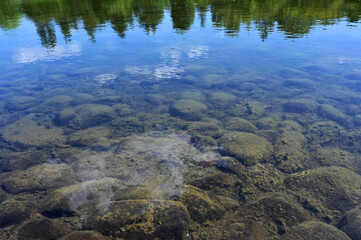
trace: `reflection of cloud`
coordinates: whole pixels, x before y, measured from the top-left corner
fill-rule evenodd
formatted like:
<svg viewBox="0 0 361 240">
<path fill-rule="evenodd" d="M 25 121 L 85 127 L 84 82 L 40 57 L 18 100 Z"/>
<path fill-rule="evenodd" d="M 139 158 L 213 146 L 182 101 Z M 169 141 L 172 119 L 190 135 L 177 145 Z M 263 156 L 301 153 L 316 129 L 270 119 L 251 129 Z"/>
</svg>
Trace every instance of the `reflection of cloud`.
<svg viewBox="0 0 361 240">
<path fill-rule="evenodd" d="M 76 44 L 71 44 L 73 45 L 61 46 L 57 46 L 50 50 L 40 47 L 21 48 L 14 54 L 13 58 L 16 63 L 29 63 L 37 61 L 53 61 L 58 60 L 62 58 L 74 56 L 79 54 L 81 50 L 80 45 Z"/>
<path fill-rule="evenodd" d="M 98 75 L 95 77 L 95 81 L 96 81 L 100 84 L 104 84 L 109 83 L 113 81 L 117 78 L 117 75 L 115 74 L 109 73 L 105 73 L 107 74 L 102 74 Z"/>
<path fill-rule="evenodd" d="M 161 55 L 162 62 L 154 66 L 145 65 L 141 66 L 125 66 L 125 70 L 128 74 L 137 75 L 147 75 L 150 77 L 154 77 L 158 79 L 181 78 L 180 74 L 185 71 L 180 67 L 181 53 L 174 49 L 162 52 Z"/>
<path fill-rule="evenodd" d="M 198 59 L 202 57 L 206 57 L 208 54 L 208 47 L 206 46 L 199 46 L 192 48 L 188 53 L 188 58 L 193 59 Z"/>
</svg>

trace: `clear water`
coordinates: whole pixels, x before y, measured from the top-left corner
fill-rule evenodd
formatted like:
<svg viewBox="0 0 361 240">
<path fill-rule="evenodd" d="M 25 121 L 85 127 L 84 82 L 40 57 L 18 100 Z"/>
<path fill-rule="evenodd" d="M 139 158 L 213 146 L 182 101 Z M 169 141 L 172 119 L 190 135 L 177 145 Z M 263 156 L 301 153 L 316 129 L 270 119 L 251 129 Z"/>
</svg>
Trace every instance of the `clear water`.
<svg viewBox="0 0 361 240">
<path fill-rule="evenodd" d="M 82 234 L 88 239 L 189 239 L 309 239 L 310 232 L 324 228 L 331 234 L 318 237 L 323 240 L 340 234 L 340 239 L 360 239 L 357 231 L 347 224 L 345 215 L 357 210 L 361 203 L 361 43 L 361 2 L 357 0 L 278 0 L 221 0 L 164 0 L 2 0 L 0 5 L 0 176 L 2 187 L 0 191 L 0 239 L 79 239 Z"/>
</svg>

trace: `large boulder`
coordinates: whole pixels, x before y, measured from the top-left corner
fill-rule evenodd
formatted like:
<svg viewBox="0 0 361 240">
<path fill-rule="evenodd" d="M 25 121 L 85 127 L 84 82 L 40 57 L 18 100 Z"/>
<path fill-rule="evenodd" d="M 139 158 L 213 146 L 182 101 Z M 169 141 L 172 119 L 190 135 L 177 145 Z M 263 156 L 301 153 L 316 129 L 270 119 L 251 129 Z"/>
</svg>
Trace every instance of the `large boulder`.
<svg viewBox="0 0 361 240">
<path fill-rule="evenodd" d="M 85 219 L 84 226 L 87 229 L 93 229 L 105 235 L 110 236 L 128 239 L 184 239 L 190 218 L 187 210 L 182 203 L 173 201 L 158 201 L 136 200 L 130 200 L 128 201 L 118 201 L 105 203 L 97 208 L 92 214 Z"/>
<path fill-rule="evenodd" d="M 347 212 L 341 220 L 339 224 L 338 223 L 338 227 L 342 230 L 353 240 L 357 240 L 361 239 L 361 211 L 360 207 L 358 207 Z"/>
<path fill-rule="evenodd" d="M 71 168 L 64 164 L 45 164 L 41 165 L 38 165 L 23 171 L 16 172 L 8 177 L 3 181 L 3 186 L 6 191 L 14 194 L 24 192 L 32 192 L 40 190 L 46 190 L 51 189 L 58 188 L 72 184 L 75 182 L 75 178 Z"/>
<path fill-rule="evenodd" d="M 254 165 L 261 162 L 265 162 L 269 160 L 272 154 L 273 150 L 272 144 L 265 139 L 256 135 L 251 133 L 239 132 L 230 132 L 221 137 L 218 141 L 220 145 L 223 149 L 223 152 L 227 155 L 233 156 L 238 159 L 243 163 L 248 166 Z"/>
<path fill-rule="evenodd" d="M 316 221 L 306 221 L 294 227 L 285 234 L 282 237 L 283 240 L 290 240 L 288 239 L 297 240 L 319 240 L 323 239 L 332 240 L 350 240 L 350 239 L 345 233 L 331 225 Z"/>
<path fill-rule="evenodd" d="M 176 102 L 170 109 L 170 114 L 173 116 L 178 116 L 186 120 L 194 121 L 201 120 L 202 118 L 202 114 L 206 109 L 207 111 L 207 106 L 202 103 L 192 99 L 181 99 Z"/>
<path fill-rule="evenodd" d="M 333 218 L 338 219 L 348 210 L 361 203 L 361 176 L 350 170 L 340 167 L 322 167 L 316 169 L 308 170 L 288 176 L 285 180 L 286 186 L 296 194 L 302 202 L 304 206 L 328 221 L 332 221 Z"/>
</svg>

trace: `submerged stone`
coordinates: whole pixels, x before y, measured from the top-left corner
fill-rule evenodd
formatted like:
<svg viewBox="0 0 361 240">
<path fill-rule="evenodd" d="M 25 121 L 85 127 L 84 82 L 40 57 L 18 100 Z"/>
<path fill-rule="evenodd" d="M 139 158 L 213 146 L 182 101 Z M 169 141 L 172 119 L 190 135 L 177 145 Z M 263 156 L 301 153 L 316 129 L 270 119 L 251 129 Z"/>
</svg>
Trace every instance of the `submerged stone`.
<svg viewBox="0 0 361 240">
<path fill-rule="evenodd" d="M 256 126 L 254 124 L 247 120 L 246 119 L 238 118 L 234 117 L 236 118 L 229 118 L 225 123 L 225 129 L 229 130 L 230 131 L 234 131 L 249 132 L 253 133 L 257 131 L 258 130 Z"/>
<path fill-rule="evenodd" d="M 343 231 L 353 240 L 357 240 L 361 239 L 361 211 L 360 207 L 358 207 L 347 212 L 340 222 L 337 226 Z"/>
<path fill-rule="evenodd" d="M 350 240 L 350 239 L 345 233 L 333 226 L 322 222 L 316 221 L 307 221 L 305 222 L 300 224 L 296 226 L 291 229 L 284 235 L 282 237 L 283 240 L 290 240 L 288 239 L 297 240 L 319 240 L 323 239 L 332 240 Z"/>
<path fill-rule="evenodd" d="M 216 200 L 211 199 L 207 192 L 195 187 L 191 186 L 192 185 L 188 185 L 183 187 L 182 192 L 180 197 L 182 202 L 187 208 L 192 220 L 202 223 L 208 220 L 215 220 L 220 218 L 224 215 L 225 211 L 224 207 L 219 204 Z"/>
<path fill-rule="evenodd" d="M 13 99 L 10 103 L 6 104 L 6 109 L 10 111 L 19 111 L 26 110 L 37 105 L 40 102 L 38 98 L 27 96 L 23 96 L 25 97 L 18 97 Z"/>
<path fill-rule="evenodd" d="M 321 147 L 317 149 L 316 156 L 315 156 L 322 166 L 337 166 L 346 168 L 351 170 L 355 170 L 354 164 L 355 160 L 355 158 L 352 153 L 349 152 L 335 147 Z"/>
<path fill-rule="evenodd" d="M 33 150 L 28 150 L 30 151 L 14 153 L 10 155 L 3 158 L 0 164 L 2 170 L 6 172 L 8 171 L 23 170 L 38 164 L 45 163 L 50 157 L 49 155 L 41 151 Z"/>
<path fill-rule="evenodd" d="M 108 238 L 97 232 L 93 231 L 75 231 L 77 232 L 73 232 L 58 239 L 59 240 L 107 240 Z"/>
<path fill-rule="evenodd" d="M 213 107 L 224 107 L 234 103 L 237 101 L 237 97 L 235 95 L 224 92 L 212 92 L 209 96 L 209 100 Z"/>
<path fill-rule="evenodd" d="M 319 104 L 315 100 L 309 99 L 295 99 L 297 100 L 292 100 L 284 104 L 284 110 L 285 112 L 298 113 L 310 113 L 314 112 L 319 108 Z"/>
<path fill-rule="evenodd" d="M 18 239 L 20 240 L 24 239 L 31 240 L 55 240 L 65 235 L 70 232 L 70 230 L 68 226 L 64 224 L 58 223 L 53 220 L 46 218 L 38 218 L 40 219 L 33 220 L 26 223 L 21 226 L 18 231 Z"/>
<path fill-rule="evenodd" d="M 337 109 L 327 104 L 322 104 L 319 110 L 319 114 L 324 117 L 325 117 L 330 120 L 334 121 L 346 127 L 352 127 L 353 124 L 352 121 L 351 117 L 343 113 Z"/>
<path fill-rule="evenodd" d="M 300 88 L 311 89 L 313 88 L 315 84 L 312 80 L 303 78 L 305 79 L 300 78 L 302 79 L 288 79 L 284 81 L 282 85 L 288 87 L 296 87 Z"/>
<path fill-rule="evenodd" d="M 292 227 L 296 225 L 305 221 L 311 220 L 311 215 L 306 211 L 295 201 L 291 198 L 285 195 L 281 194 L 272 194 L 261 198 L 244 206 L 244 207 L 240 212 L 240 216 L 258 220 L 259 222 L 263 222 L 270 232 L 281 234 L 287 231 Z"/>
<path fill-rule="evenodd" d="M 84 147 L 85 146 L 91 147 L 92 146 L 102 146 L 107 147 L 110 143 L 109 139 L 107 138 L 110 134 L 110 130 L 108 128 L 100 126 L 101 127 L 95 127 L 86 129 L 81 131 L 77 131 L 70 135 L 68 140 L 71 145 L 76 146 Z"/>
<path fill-rule="evenodd" d="M 339 167 L 323 167 L 305 171 L 288 176 L 285 180 L 286 186 L 295 192 L 295 193 L 307 207 L 320 216 L 331 222 L 334 217 L 336 219 L 341 217 L 346 211 L 361 203 L 361 176 L 347 169 Z"/>
<path fill-rule="evenodd" d="M 84 220 L 84 227 L 87 229 L 93 229 L 98 231 L 104 235 L 129 239 L 184 239 L 186 230 L 188 226 L 190 219 L 188 212 L 184 205 L 182 203 L 173 201 L 157 201 L 135 200 L 128 201 L 119 201 L 106 203 L 100 206 L 89 216 Z"/>
<path fill-rule="evenodd" d="M 185 120 L 196 121 L 201 119 L 202 117 L 201 113 L 207 110 L 207 106 L 202 103 L 192 99 L 181 99 L 176 102 L 173 107 L 170 108 L 170 114 L 173 116 L 178 116 L 185 119 Z"/>
<path fill-rule="evenodd" d="M 255 101 L 246 101 L 239 104 L 234 105 L 230 111 L 230 113 L 234 116 L 240 117 L 248 119 L 257 119 L 261 117 L 264 114 L 265 108 L 266 107 L 259 102 Z"/>
<path fill-rule="evenodd" d="M 13 224 L 18 224 L 28 219 L 31 213 L 36 211 L 36 208 L 33 203 L 26 201 L 20 201 L 12 199 L 8 199 L 0 204 L 0 227 L 4 227 Z"/>
<path fill-rule="evenodd" d="M 81 105 L 75 108 L 76 116 L 69 122 L 69 126 L 78 129 L 78 128 L 82 129 L 92 127 L 112 120 L 115 119 L 116 115 L 114 109 L 106 105 L 94 104 L 84 104 L 86 105 Z"/>
<path fill-rule="evenodd" d="M 33 114 L 30 114 L 13 123 L 8 125 L 0 131 L 4 140 L 13 144 L 19 144 L 26 147 L 31 146 L 39 147 L 60 146 L 60 147 L 65 145 L 66 139 L 63 130 L 59 128 L 45 125 L 40 125 L 36 120 L 37 116 Z"/>
<path fill-rule="evenodd" d="M 23 171 L 16 172 L 12 174 L 3 181 L 3 186 L 6 191 L 14 194 L 22 192 L 31 192 L 39 190 L 45 190 L 49 189 L 58 188 L 69 185 L 75 182 L 75 178 L 71 168 L 64 164 L 45 164 L 41 165 L 38 165 Z"/>
<path fill-rule="evenodd" d="M 272 144 L 271 144 L 265 139 L 256 135 L 251 133 L 237 132 L 231 132 L 226 134 L 218 140 L 220 146 L 224 148 L 223 150 L 225 154 L 230 155 L 238 159 L 243 163 L 248 166 L 254 165 L 260 162 L 265 162 L 269 160 L 272 154 L 273 150 Z"/>
</svg>

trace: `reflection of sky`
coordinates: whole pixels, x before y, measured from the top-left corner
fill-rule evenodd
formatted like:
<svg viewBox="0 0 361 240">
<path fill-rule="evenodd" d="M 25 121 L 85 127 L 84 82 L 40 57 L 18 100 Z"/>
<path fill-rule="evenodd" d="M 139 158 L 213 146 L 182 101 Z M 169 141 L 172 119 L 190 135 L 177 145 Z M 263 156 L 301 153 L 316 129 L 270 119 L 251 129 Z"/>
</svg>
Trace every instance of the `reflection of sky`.
<svg viewBox="0 0 361 240">
<path fill-rule="evenodd" d="M 13 60 L 17 63 L 29 63 L 39 61 L 52 61 L 59 60 L 59 59 L 73 56 L 80 55 L 81 49 L 80 45 L 78 44 L 70 44 L 72 45 L 57 46 L 51 49 L 52 50 L 47 50 L 46 48 L 40 47 L 27 47 L 19 48 L 13 56 Z"/>
</svg>

